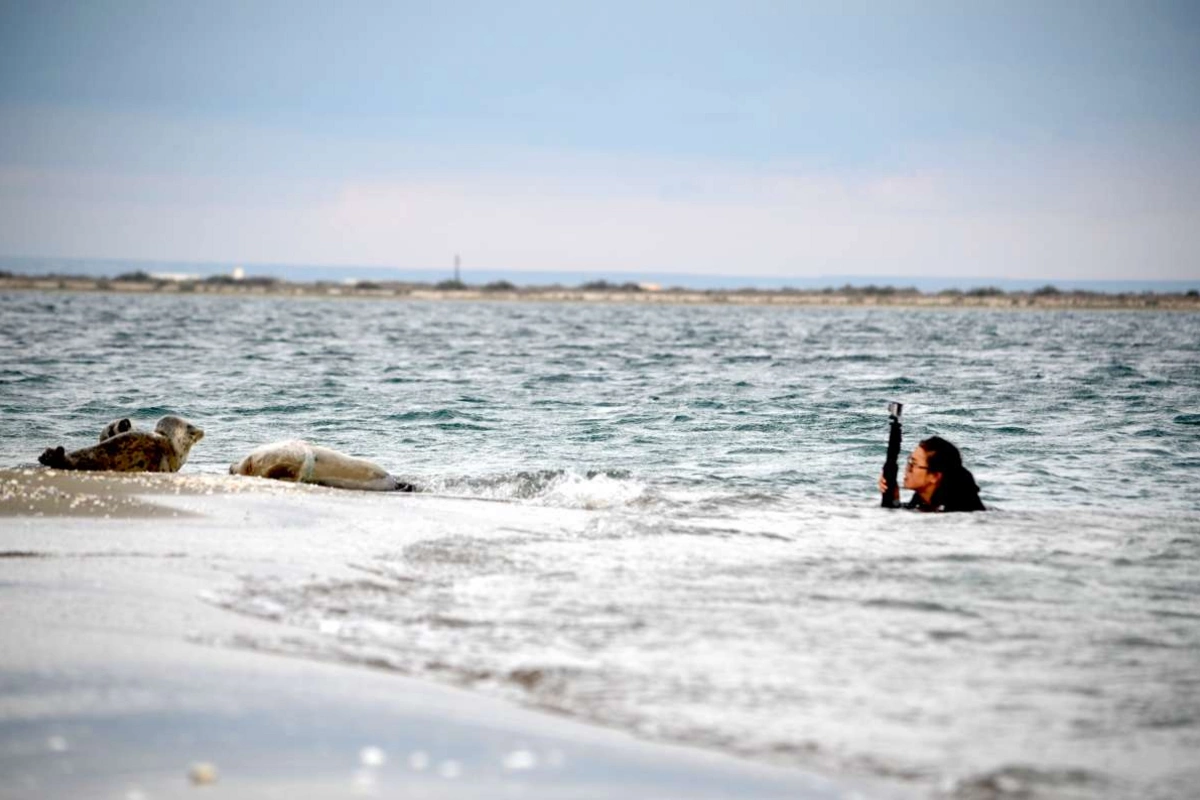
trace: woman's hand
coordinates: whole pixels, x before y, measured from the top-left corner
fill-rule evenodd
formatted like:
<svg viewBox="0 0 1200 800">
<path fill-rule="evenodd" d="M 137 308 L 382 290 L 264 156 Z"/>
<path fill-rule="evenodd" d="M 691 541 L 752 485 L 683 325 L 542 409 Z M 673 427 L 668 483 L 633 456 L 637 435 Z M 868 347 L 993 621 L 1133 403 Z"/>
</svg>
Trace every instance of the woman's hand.
<svg viewBox="0 0 1200 800">
<path fill-rule="evenodd" d="M 881 474 L 878 483 L 879 490 L 881 494 L 885 494 L 887 491 L 887 482 L 885 477 Z M 892 493 L 893 499 L 899 499 L 899 487 L 897 486 Z"/>
</svg>

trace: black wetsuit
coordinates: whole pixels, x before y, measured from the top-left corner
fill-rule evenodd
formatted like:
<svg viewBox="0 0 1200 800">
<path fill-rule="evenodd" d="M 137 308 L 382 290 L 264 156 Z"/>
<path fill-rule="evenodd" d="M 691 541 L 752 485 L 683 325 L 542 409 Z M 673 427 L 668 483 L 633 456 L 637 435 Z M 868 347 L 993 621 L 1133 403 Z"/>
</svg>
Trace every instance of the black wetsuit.
<svg viewBox="0 0 1200 800">
<path fill-rule="evenodd" d="M 945 499 L 935 496 L 934 500 L 936 504 L 928 504 L 923 501 L 919 494 L 914 493 L 909 502 L 904 504 L 903 508 L 929 512 L 964 512 L 983 511 L 987 509 L 976 494 Z"/>
</svg>

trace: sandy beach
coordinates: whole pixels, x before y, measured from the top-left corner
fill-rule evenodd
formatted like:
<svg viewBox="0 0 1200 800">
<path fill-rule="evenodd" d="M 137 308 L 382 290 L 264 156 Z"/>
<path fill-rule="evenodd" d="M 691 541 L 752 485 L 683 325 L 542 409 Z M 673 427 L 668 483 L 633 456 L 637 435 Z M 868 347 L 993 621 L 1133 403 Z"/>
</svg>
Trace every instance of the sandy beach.
<svg viewBox="0 0 1200 800">
<path fill-rule="evenodd" d="M 241 647 L 238 643 L 286 640 L 292 644 L 316 634 L 232 613 L 210 600 L 231 574 L 302 572 L 336 552 L 353 562 L 356 529 L 373 531 L 385 520 L 409 537 L 448 519 L 511 513 L 503 504 L 421 496 L 371 495 L 213 475 L 72 474 L 39 469 L 0 470 L 0 594 L 6 617 L 0 660 L 0 797 L 194 797 L 648 797 L 830 798 L 896 796 L 882 787 L 852 787 L 797 770 L 758 765 L 706 751 L 655 744 L 447 686 L 416 681 L 390 670 L 291 657 Z"/>
</svg>

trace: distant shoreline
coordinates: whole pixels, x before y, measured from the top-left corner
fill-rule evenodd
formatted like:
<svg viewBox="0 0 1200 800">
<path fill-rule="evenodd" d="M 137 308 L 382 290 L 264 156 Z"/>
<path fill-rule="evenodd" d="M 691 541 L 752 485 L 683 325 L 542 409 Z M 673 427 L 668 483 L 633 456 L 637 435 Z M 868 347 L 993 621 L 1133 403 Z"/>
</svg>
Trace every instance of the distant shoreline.
<svg viewBox="0 0 1200 800">
<path fill-rule="evenodd" d="M 450 281 L 434 284 L 391 281 L 317 282 L 295 282 L 266 278 L 237 279 L 227 276 L 179 280 L 154 277 L 140 273 L 112 278 L 70 275 L 31 275 L 0 272 L 0 291 L 36 291 L 129 294 L 179 294 L 395 300 L 612 303 L 686 305 L 873 307 L 1092 309 L 1126 309 L 1200 311 L 1200 294 L 1194 290 L 1183 293 L 1111 293 L 1059 290 L 1050 285 L 1031 291 L 1004 291 L 999 289 L 951 290 L 932 292 L 886 286 L 828 288 L 820 290 L 766 289 L 717 289 L 647 288 L 633 283 L 617 284 L 597 281 L 574 287 L 552 286 L 521 287 L 505 282 L 476 286 Z"/>
</svg>

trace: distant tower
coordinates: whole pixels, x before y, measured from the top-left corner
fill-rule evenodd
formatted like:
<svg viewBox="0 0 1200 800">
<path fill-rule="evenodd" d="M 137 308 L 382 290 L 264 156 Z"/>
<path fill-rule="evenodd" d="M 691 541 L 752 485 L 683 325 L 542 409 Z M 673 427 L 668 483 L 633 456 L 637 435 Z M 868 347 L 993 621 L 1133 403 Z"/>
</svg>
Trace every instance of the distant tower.
<svg viewBox="0 0 1200 800">
<path fill-rule="evenodd" d="M 456 253 L 454 261 L 454 282 L 461 282 L 460 277 L 460 256 Z"/>
</svg>

